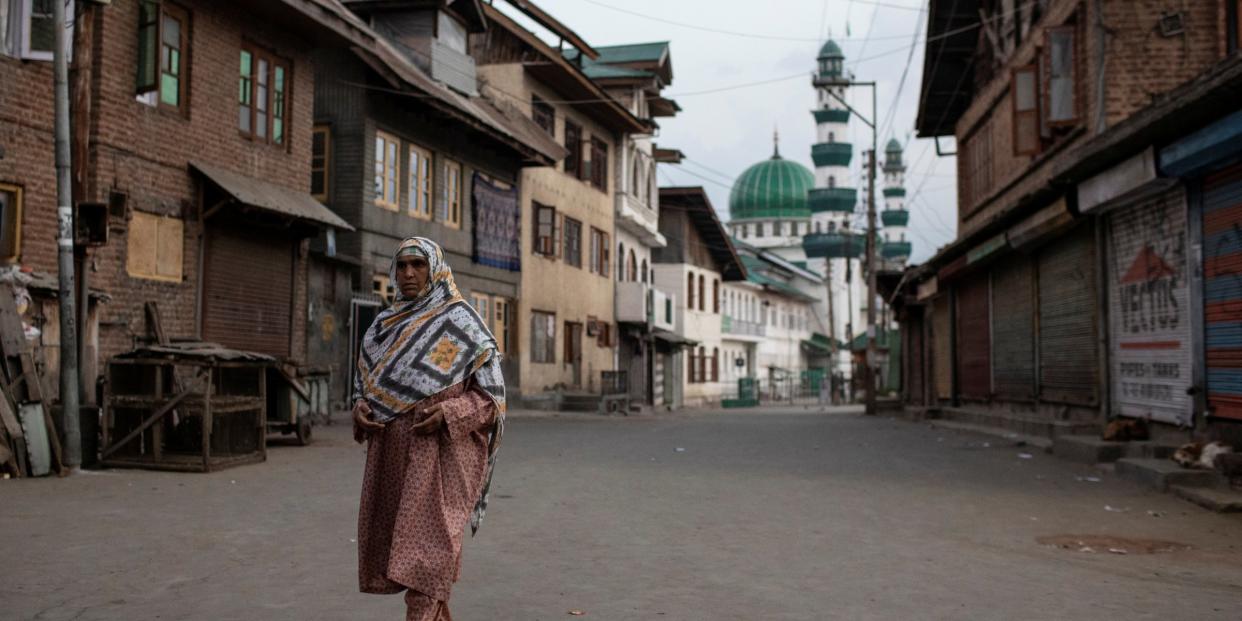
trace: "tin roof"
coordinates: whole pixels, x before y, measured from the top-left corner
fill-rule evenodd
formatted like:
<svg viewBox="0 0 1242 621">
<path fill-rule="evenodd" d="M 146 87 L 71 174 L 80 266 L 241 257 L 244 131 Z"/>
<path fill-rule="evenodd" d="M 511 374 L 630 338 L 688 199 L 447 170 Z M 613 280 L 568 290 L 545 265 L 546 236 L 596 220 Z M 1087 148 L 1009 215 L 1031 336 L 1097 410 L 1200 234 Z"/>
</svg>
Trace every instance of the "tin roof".
<svg viewBox="0 0 1242 621">
<path fill-rule="evenodd" d="M 354 228 L 306 192 L 301 192 L 212 165 L 191 161 L 190 167 L 234 198 L 237 202 L 292 218 L 352 231 Z"/>
</svg>

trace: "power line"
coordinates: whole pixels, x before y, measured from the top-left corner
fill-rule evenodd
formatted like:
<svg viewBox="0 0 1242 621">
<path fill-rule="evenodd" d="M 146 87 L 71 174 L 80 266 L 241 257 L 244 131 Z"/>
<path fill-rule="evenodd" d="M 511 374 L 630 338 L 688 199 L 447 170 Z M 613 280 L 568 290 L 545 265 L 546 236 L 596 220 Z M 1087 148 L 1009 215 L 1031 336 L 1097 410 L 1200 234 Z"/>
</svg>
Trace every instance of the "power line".
<svg viewBox="0 0 1242 621">
<path fill-rule="evenodd" d="M 917 48 L 922 20 L 924 14 L 921 9 L 919 15 L 916 19 L 916 24 L 912 42 L 907 60 L 900 79 L 896 95 L 893 99 L 882 127 L 881 136 L 886 134 L 895 116 L 896 110 L 913 60 L 915 49 Z"/>
</svg>

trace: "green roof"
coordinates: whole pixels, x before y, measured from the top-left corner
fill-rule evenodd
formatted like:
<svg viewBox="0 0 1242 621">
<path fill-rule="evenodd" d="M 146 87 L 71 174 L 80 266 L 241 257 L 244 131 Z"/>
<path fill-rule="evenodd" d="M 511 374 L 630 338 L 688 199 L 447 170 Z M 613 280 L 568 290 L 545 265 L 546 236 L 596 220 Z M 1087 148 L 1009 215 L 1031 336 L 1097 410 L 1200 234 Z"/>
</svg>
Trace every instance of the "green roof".
<svg viewBox="0 0 1242 621">
<path fill-rule="evenodd" d="M 901 144 L 893 137 L 887 144 L 886 148 L 886 152 L 901 152 L 902 150 Z"/>
<path fill-rule="evenodd" d="M 830 39 L 823 44 L 819 51 L 817 58 L 844 58 L 842 50 L 834 41 Z"/>
<path fill-rule="evenodd" d="M 775 156 L 751 166 L 737 178 L 730 193 L 729 210 L 731 220 L 782 217 L 809 218 L 811 214 L 807 202 L 807 194 L 814 184 L 813 174 L 804 165 Z"/>
<path fill-rule="evenodd" d="M 656 62 L 662 59 L 667 52 L 669 45 L 668 41 L 593 47 L 599 54 L 599 58 L 594 62 L 610 64 L 647 61 Z"/>
<path fill-rule="evenodd" d="M 598 64 L 593 61 L 584 59 L 582 71 L 588 78 L 593 79 L 622 78 L 643 78 L 653 76 L 651 72 L 642 70 Z"/>
</svg>

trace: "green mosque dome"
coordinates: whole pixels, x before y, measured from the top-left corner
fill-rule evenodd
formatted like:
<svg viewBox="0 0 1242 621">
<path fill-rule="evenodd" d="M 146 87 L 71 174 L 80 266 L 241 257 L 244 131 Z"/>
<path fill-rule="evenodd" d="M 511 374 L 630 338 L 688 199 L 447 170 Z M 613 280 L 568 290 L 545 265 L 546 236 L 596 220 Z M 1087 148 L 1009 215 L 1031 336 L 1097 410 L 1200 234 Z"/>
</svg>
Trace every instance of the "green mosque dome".
<svg viewBox="0 0 1242 621">
<path fill-rule="evenodd" d="M 834 58 L 845 58 L 841 49 L 834 41 L 830 39 L 823 44 L 818 54 L 817 59 Z"/>
<path fill-rule="evenodd" d="M 807 202 L 808 192 L 814 185 L 813 174 L 803 165 L 781 158 L 777 152 L 769 159 L 758 163 L 745 170 L 736 180 L 732 187 L 729 200 L 730 218 L 734 220 L 762 218 L 809 218 L 811 213 Z"/>
<path fill-rule="evenodd" d="M 887 144 L 886 148 L 886 152 L 902 152 L 902 147 L 898 140 L 893 137 Z"/>
</svg>

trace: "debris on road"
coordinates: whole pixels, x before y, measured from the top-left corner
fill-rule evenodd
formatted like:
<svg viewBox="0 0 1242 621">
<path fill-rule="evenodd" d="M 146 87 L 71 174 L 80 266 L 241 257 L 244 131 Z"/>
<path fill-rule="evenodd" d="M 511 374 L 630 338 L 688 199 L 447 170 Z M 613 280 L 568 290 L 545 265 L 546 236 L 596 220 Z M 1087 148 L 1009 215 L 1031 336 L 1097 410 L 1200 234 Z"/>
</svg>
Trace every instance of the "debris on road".
<svg viewBox="0 0 1242 621">
<path fill-rule="evenodd" d="M 568 611 L 568 614 L 572 616 L 584 616 L 587 614 L 583 611 L 574 609 L 576 610 L 572 610 Z"/>
<path fill-rule="evenodd" d="M 1054 535 L 1036 537 L 1037 544 L 1081 552 L 1094 553 L 1100 551 L 1121 555 L 1136 554 L 1151 554 L 1190 550 L 1191 546 L 1176 542 L 1151 539 L 1142 539 L 1101 535 Z"/>
<path fill-rule="evenodd" d="M 1111 505 L 1105 505 L 1104 510 L 1110 512 L 1126 512 L 1130 510 L 1127 508 L 1112 507 Z"/>
<path fill-rule="evenodd" d="M 1019 452 L 1018 457 L 1025 460 L 1033 459 L 1033 455 L 1029 453 L 1020 453 Z"/>
<path fill-rule="evenodd" d="M 674 450 L 677 452 L 685 452 L 686 449 L 683 447 L 678 447 Z"/>
</svg>

